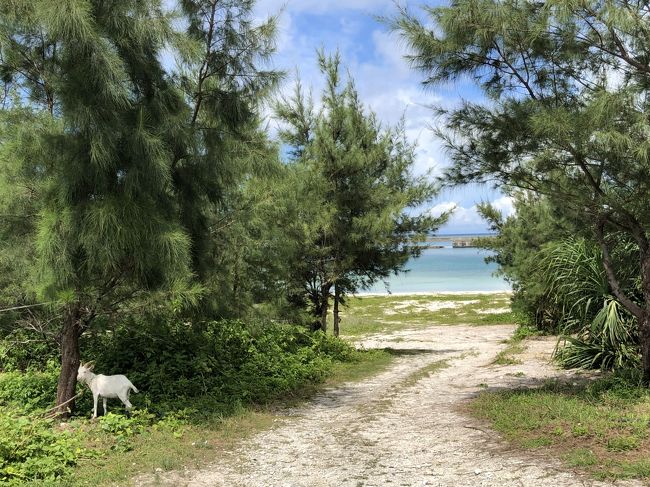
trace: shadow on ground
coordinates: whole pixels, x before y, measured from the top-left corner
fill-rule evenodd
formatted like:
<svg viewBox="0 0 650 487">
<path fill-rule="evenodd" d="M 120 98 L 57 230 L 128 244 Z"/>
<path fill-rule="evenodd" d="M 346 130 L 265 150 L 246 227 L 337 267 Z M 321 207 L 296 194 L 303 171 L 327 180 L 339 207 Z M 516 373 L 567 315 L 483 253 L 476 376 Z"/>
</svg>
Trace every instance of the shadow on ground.
<svg viewBox="0 0 650 487">
<path fill-rule="evenodd" d="M 386 347 L 382 349 L 385 352 L 398 357 L 403 356 L 430 355 L 437 355 L 458 353 L 465 351 L 458 349 L 437 349 L 415 348 L 398 348 Z"/>
</svg>

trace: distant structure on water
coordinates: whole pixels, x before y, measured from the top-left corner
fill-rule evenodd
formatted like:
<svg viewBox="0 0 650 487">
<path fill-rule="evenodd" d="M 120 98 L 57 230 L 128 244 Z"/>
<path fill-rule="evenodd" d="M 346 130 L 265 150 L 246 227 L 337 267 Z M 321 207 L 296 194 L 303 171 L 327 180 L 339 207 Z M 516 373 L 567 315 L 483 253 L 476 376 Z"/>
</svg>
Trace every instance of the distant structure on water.
<svg viewBox="0 0 650 487">
<path fill-rule="evenodd" d="M 449 247 L 449 245 L 442 245 L 442 243 L 451 243 L 451 247 L 456 248 L 476 248 L 478 239 L 493 238 L 497 236 L 493 234 L 476 234 L 474 235 L 437 235 L 428 237 L 426 243 L 423 245 L 427 248 L 440 249 Z"/>
</svg>

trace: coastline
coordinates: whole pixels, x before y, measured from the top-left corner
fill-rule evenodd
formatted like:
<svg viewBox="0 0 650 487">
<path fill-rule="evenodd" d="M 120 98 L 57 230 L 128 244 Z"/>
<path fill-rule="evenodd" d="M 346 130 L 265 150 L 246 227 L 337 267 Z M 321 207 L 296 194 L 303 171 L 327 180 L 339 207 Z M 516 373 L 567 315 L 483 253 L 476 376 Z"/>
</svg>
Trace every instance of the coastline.
<svg viewBox="0 0 650 487">
<path fill-rule="evenodd" d="M 504 290 L 488 291 L 482 290 L 480 291 L 442 291 L 420 292 L 416 291 L 412 292 L 396 292 L 390 293 L 386 292 L 380 293 L 375 293 L 371 292 L 367 293 L 364 292 L 352 294 L 353 297 L 379 297 L 396 296 L 400 297 L 405 296 L 430 296 L 434 297 L 441 296 L 456 296 L 479 295 L 493 295 L 502 294 L 513 295 L 513 290 Z"/>
</svg>

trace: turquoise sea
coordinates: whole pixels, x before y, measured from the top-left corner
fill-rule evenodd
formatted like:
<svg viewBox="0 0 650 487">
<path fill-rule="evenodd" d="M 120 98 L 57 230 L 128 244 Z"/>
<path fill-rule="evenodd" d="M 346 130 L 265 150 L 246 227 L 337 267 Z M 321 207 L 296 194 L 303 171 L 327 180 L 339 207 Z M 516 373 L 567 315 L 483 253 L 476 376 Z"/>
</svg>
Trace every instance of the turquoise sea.
<svg viewBox="0 0 650 487">
<path fill-rule="evenodd" d="M 408 272 L 395 276 L 391 276 L 388 280 L 388 289 L 393 293 L 419 293 L 451 291 L 455 292 L 488 291 L 511 291 L 510 285 L 502 279 L 493 275 L 497 268 L 495 263 L 486 264 L 484 258 L 491 253 L 485 250 L 474 248 L 447 248 L 426 249 L 418 259 L 412 259 L 407 265 Z M 386 293 L 386 286 L 381 282 L 371 288 L 360 293 Z"/>
</svg>

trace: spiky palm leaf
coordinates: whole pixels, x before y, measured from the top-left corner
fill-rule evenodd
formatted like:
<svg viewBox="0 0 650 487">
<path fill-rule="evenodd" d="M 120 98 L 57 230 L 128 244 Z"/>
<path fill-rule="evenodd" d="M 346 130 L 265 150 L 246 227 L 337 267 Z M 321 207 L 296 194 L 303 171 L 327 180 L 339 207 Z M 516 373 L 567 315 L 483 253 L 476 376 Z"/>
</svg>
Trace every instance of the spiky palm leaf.
<svg viewBox="0 0 650 487">
<path fill-rule="evenodd" d="M 607 296 L 601 309 L 591 323 L 585 327 L 577 337 L 563 336 L 556 350 L 555 356 L 562 365 L 568 368 L 599 369 L 606 370 L 639 365 L 639 353 L 634 334 L 634 320 L 623 308 L 621 304 L 611 296 Z"/>
<path fill-rule="evenodd" d="M 563 318 L 565 330 L 577 331 L 582 324 L 591 320 L 598 312 L 603 302 L 603 297 L 609 294 L 609 287 L 606 275 L 601 263 L 601 255 L 599 250 L 594 244 L 583 239 L 570 238 L 551 245 L 544 250 L 544 257 L 540 263 L 546 271 L 549 298 L 563 309 Z"/>
</svg>

